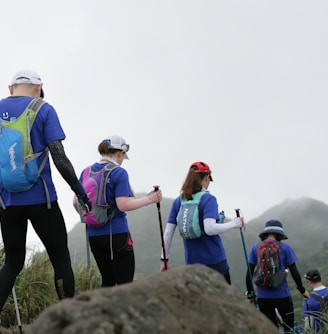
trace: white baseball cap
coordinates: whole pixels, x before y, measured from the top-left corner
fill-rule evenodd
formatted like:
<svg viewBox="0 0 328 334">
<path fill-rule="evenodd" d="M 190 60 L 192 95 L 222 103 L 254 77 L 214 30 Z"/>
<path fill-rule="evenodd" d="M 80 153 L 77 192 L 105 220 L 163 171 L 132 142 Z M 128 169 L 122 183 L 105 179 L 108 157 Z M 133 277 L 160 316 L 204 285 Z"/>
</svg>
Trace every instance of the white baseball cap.
<svg viewBox="0 0 328 334">
<path fill-rule="evenodd" d="M 121 150 L 125 152 L 125 158 L 128 159 L 129 159 L 127 153 L 129 150 L 129 144 L 127 144 L 124 138 L 118 135 L 111 135 L 113 136 L 109 136 L 105 139 L 103 141 L 107 142 L 110 148 L 117 149 Z"/>
<path fill-rule="evenodd" d="M 12 78 L 10 86 L 16 85 L 19 84 L 26 84 L 41 85 L 42 83 L 42 81 L 40 77 L 36 72 L 29 70 L 20 70 Z M 42 88 L 41 87 L 41 92 L 40 97 L 44 98 L 44 92 Z"/>
</svg>

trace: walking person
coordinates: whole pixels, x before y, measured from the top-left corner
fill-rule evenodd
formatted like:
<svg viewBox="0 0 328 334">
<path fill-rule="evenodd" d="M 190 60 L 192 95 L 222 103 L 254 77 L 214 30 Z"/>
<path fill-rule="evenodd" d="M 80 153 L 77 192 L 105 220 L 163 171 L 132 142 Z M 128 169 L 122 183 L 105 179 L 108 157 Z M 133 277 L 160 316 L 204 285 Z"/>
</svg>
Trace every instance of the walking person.
<svg viewBox="0 0 328 334">
<path fill-rule="evenodd" d="M 277 220 L 271 220 L 266 222 L 264 230 L 259 235 L 261 242 L 255 243 L 251 248 L 248 257 L 249 264 L 251 273 L 254 277 L 254 281 L 257 286 L 257 301 L 260 311 L 264 314 L 279 328 L 279 323 L 276 312 L 281 316 L 284 333 L 292 333 L 294 326 L 294 311 L 293 302 L 287 280 L 287 273 L 286 269 L 288 269 L 299 291 L 305 297 L 310 296 L 302 284 L 302 280 L 296 265 L 297 257 L 292 247 L 287 243 L 280 241 L 288 239 L 287 235 L 284 232 L 282 223 Z M 270 245 L 271 250 L 276 250 L 276 254 L 268 253 L 272 254 L 272 258 L 262 261 L 259 254 L 260 250 L 259 245 Z M 258 260 L 262 263 L 273 263 L 277 257 L 277 263 L 272 267 L 279 267 L 275 274 L 269 272 L 269 268 L 262 271 L 261 265 Z M 247 296 L 252 304 L 254 301 L 252 291 L 252 283 L 247 272 L 246 278 Z M 262 276 L 266 272 L 271 276 Z"/>
<path fill-rule="evenodd" d="M 102 278 L 102 287 L 112 286 L 134 281 L 133 280 L 135 269 L 135 261 L 132 238 L 129 229 L 126 211 L 136 210 L 152 203 L 159 203 L 162 199 L 162 194 L 160 190 L 151 192 L 147 196 L 140 198 L 135 198 L 130 185 L 128 173 L 121 165 L 125 159 L 129 159 L 127 153 L 130 147 L 122 137 L 117 135 L 112 135 L 100 142 L 98 146 L 98 151 L 100 155 L 100 160 L 92 164 L 90 167 L 92 173 L 98 172 L 105 168 L 108 164 L 112 164 L 116 167 L 112 170 L 106 183 L 106 199 L 111 208 L 115 208 L 115 213 L 109 222 L 101 227 L 94 227 L 87 224 L 87 231 L 91 249 Z M 88 168 L 82 171 L 80 180 L 82 180 Z M 73 202 L 74 207 L 78 211 L 78 206 L 74 197 Z"/>
<path fill-rule="evenodd" d="M 4 187 L 0 188 L 1 204 L 0 212 L 1 220 L 1 231 L 5 255 L 5 262 L 0 271 L 0 313 L 13 287 L 16 278 L 24 266 L 26 251 L 26 234 L 29 220 L 44 246 L 48 254 L 54 270 L 54 279 L 56 291 L 59 299 L 73 296 L 75 288 L 74 277 L 71 265 L 70 256 L 67 244 L 67 232 L 63 216 L 57 201 L 57 193 L 52 179 L 50 163 L 48 156 L 44 159 L 45 152 L 49 150 L 56 168 L 77 196 L 82 205 L 86 208 L 91 208 L 91 204 L 82 186 L 77 177 L 70 161 L 66 156 L 62 142 L 65 136 L 54 107 L 45 102 L 36 116 L 31 131 L 31 142 L 34 152 L 43 152 L 37 160 L 38 165 L 44 162 L 44 167 L 36 181 L 28 190 L 15 192 L 9 191 Z M 15 120 L 20 116 L 33 99 L 44 98 L 43 85 L 39 75 L 32 71 L 25 70 L 15 73 L 9 86 L 10 96 L 0 101 L 0 124 L 6 120 Z M 15 153 L 16 146 L 11 148 L 11 162 L 16 169 L 17 165 L 15 158 L 19 158 Z M 0 171 L 3 182 L 8 177 L 2 171 L 2 165 Z"/>
<path fill-rule="evenodd" d="M 213 180 L 212 176 L 212 172 L 208 164 L 198 161 L 191 164 L 181 189 L 180 195 L 173 201 L 164 233 L 164 239 L 166 258 L 163 257 L 163 250 L 162 250 L 160 271 L 164 271 L 170 267 L 164 263 L 169 260 L 169 254 L 172 241 L 177 224 L 177 219 L 182 200 L 189 200 L 202 191 L 206 192 L 201 198 L 199 204 L 199 225 L 202 232 L 201 236 L 196 239 L 183 239 L 185 258 L 185 264 L 202 264 L 212 268 L 224 276 L 227 283 L 231 284 L 230 272 L 225 250 L 220 235 L 234 228 L 245 227 L 243 218 L 236 218 L 227 223 L 218 224 L 219 216 L 218 203 L 216 197 L 208 192 L 208 187 Z"/>
<path fill-rule="evenodd" d="M 326 297 L 328 293 L 328 289 L 322 282 L 322 276 L 317 269 L 313 269 L 308 271 L 305 276 L 306 281 L 312 291 L 310 295 L 309 299 L 304 299 L 303 304 L 304 325 L 304 329 L 305 333 L 319 333 L 328 323 L 326 314 L 321 314 L 320 305 L 320 298 Z"/>
</svg>

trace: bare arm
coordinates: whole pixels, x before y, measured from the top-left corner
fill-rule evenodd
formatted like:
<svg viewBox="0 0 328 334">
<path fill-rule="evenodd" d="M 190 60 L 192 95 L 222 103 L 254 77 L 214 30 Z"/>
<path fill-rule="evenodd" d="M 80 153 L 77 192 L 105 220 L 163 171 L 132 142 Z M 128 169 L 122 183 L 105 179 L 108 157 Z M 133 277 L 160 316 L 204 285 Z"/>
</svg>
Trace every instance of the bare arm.
<svg viewBox="0 0 328 334">
<path fill-rule="evenodd" d="M 135 210 L 150 204 L 160 202 L 162 198 L 162 194 L 160 190 L 157 190 L 159 191 L 149 193 L 147 196 L 140 198 L 137 199 L 132 197 L 117 197 L 116 200 L 116 204 L 117 206 L 120 211 L 130 211 Z"/>
</svg>

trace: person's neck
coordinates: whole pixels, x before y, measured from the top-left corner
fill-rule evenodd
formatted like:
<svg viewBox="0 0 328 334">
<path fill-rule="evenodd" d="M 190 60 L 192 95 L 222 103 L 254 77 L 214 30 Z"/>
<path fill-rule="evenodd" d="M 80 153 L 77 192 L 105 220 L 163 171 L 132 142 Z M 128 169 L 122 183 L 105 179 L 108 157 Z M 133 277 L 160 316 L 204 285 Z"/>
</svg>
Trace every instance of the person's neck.
<svg viewBox="0 0 328 334">
<path fill-rule="evenodd" d="M 115 164 L 119 164 L 118 163 L 115 159 L 114 157 L 105 156 L 101 156 L 100 163 L 106 163 L 111 162 Z"/>
<path fill-rule="evenodd" d="M 312 288 L 315 289 L 323 288 L 324 286 L 323 287 L 322 282 L 318 282 L 316 283 L 312 283 Z"/>
</svg>

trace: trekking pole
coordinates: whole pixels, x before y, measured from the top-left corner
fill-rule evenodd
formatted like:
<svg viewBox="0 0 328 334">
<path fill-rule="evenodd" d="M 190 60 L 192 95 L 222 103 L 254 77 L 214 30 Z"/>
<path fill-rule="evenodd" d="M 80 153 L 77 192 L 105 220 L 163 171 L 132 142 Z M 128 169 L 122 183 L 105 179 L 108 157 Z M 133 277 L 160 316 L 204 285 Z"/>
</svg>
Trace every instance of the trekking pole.
<svg viewBox="0 0 328 334">
<path fill-rule="evenodd" d="M 89 270 L 90 266 L 90 248 L 88 236 L 88 229 L 87 224 L 85 224 L 86 240 L 86 245 L 87 261 L 87 267 Z"/>
<path fill-rule="evenodd" d="M 88 270 L 90 267 L 90 248 L 88 236 L 87 224 L 84 221 L 83 217 L 83 213 L 82 208 L 78 200 L 77 202 L 77 206 L 80 218 L 81 223 L 84 224 L 85 224 L 85 228 L 86 242 L 86 247 L 87 265 Z"/>
<path fill-rule="evenodd" d="M 305 304 L 306 302 L 307 315 L 309 327 L 311 330 L 311 319 L 309 313 L 309 309 L 308 300 L 306 297 Z"/>
<path fill-rule="evenodd" d="M 14 301 L 16 314 L 17 318 L 17 321 L 19 329 L 20 334 L 23 334 L 22 329 L 22 327 L 20 315 L 18 305 L 17 298 L 15 290 L 15 287 L 12 288 L 12 293 Z"/>
<path fill-rule="evenodd" d="M 240 227 L 240 231 L 243 247 L 245 257 L 249 279 L 251 284 L 252 291 L 254 299 L 254 304 L 257 309 L 258 309 L 257 298 L 256 300 L 256 295 L 253 283 L 253 279 L 249 264 L 248 259 L 247 253 L 245 240 L 243 231 L 243 227 Z M 235 209 L 236 215 L 238 217 L 240 217 L 240 209 Z"/>
<path fill-rule="evenodd" d="M 162 218 L 161 215 L 160 202 L 157 202 L 156 204 L 158 213 L 159 223 L 160 228 L 161 242 L 163 251 L 163 255 L 164 267 L 166 271 L 167 269 L 167 261 L 165 247 L 164 239 L 163 234 Z M 159 190 L 159 186 L 153 186 L 155 192 Z"/>
</svg>

